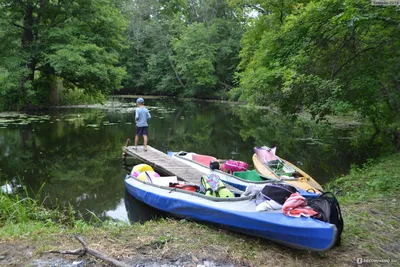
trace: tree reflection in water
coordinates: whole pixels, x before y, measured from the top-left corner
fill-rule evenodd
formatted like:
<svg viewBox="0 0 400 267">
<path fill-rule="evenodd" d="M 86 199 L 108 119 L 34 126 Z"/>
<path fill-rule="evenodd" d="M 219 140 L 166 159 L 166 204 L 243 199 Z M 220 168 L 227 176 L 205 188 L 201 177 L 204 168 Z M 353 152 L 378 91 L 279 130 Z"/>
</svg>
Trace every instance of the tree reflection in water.
<svg viewBox="0 0 400 267">
<path fill-rule="evenodd" d="M 133 159 L 127 159 L 127 165 L 121 169 L 122 148 L 128 137 L 133 141 L 135 130 L 133 114 L 136 103 L 128 101 L 119 105 L 115 104 L 109 109 L 100 108 L 72 109 L 55 109 L 45 114 L 35 114 L 34 120 L 29 120 L 29 116 L 25 116 L 23 121 L 6 122 L 0 119 L 0 186 L 4 186 L 8 182 L 11 187 L 19 189 L 21 184 L 26 186 L 31 194 L 36 194 L 45 183 L 40 196 L 51 206 L 71 206 L 86 218 L 90 218 L 93 214 L 102 219 L 110 216 L 124 205 L 121 201 L 127 198 L 123 178 L 138 161 Z M 364 163 L 367 157 L 377 157 L 384 150 L 388 150 L 390 142 L 378 137 L 381 143 L 376 143 L 367 136 L 365 131 L 362 139 L 355 135 L 357 127 L 334 127 L 324 124 L 317 124 L 304 120 L 292 121 L 267 109 L 249 108 L 235 104 L 228 104 L 221 102 L 187 101 L 168 99 L 147 99 L 146 104 L 153 117 L 149 122 L 149 145 L 162 151 L 185 151 L 211 155 L 223 159 L 231 158 L 247 162 L 251 166 L 253 147 L 265 145 L 278 147 L 277 154 L 297 165 L 312 176 L 322 185 L 331 179 L 347 172 L 352 164 Z M 124 204 L 138 210 L 131 214 L 132 221 L 141 220 L 150 213 L 132 199 Z M 126 215 L 119 214 L 117 219 Z"/>
</svg>

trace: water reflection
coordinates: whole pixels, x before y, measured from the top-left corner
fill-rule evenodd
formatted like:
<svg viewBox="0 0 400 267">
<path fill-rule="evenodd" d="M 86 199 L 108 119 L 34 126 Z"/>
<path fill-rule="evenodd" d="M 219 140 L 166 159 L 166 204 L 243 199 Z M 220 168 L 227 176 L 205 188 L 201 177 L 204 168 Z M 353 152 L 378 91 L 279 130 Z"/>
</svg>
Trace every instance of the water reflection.
<svg viewBox="0 0 400 267">
<path fill-rule="evenodd" d="M 0 114 L 0 186 L 5 186 L 7 181 L 16 181 L 10 186 L 26 185 L 30 193 L 35 194 L 44 186 L 41 194 L 51 206 L 60 205 L 71 205 L 79 212 L 90 217 L 89 211 L 102 218 L 110 216 L 116 219 L 124 219 L 123 209 L 125 196 L 125 186 L 122 178 L 136 164 L 141 163 L 128 158 L 125 168 L 121 168 L 121 148 L 129 137 L 133 141 L 135 129 L 133 114 L 135 103 L 128 100 L 123 103 L 113 103 L 112 105 L 92 108 L 54 109 L 47 113 L 19 116 L 15 114 L 6 118 Z M 377 156 L 383 150 L 370 141 L 367 146 L 359 142 L 355 147 L 352 133 L 355 128 L 335 128 L 328 125 L 318 125 L 305 121 L 293 122 L 266 109 L 252 109 L 224 103 L 212 103 L 200 101 L 182 101 L 170 99 L 147 99 L 146 104 L 152 115 L 149 125 L 149 144 L 162 151 L 179 151 L 183 150 L 212 155 L 218 158 L 231 158 L 244 161 L 252 165 L 251 160 L 254 146 L 278 146 L 278 155 L 294 163 L 312 176 L 322 185 L 334 177 L 346 173 L 351 164 L 363 163 L 367 157 Z"/>
<path fill-rule="evenodd" d="M 128 211 L 126 202 L 127 200 L 125 197 L 123 200 L 122 198 L 120 202 L 114 210 L 111 210 L 106 212 L 106 216 L 107 216 L 116 220 L 129 222 L 128 221 Z"/>
<path fill-rule="evenodd" d="M 10 184 L 6 183 L 6 184 L 1 186 L 0 189 L 1 187 L 1 193 L 7 194 L 11 194 L 13 192 L 13 188 Z"/>
<path fill-rule="evenodd" d="M 129 221 L 133 223 L 135 222 L 142 223 L 146 222 L 146 221 L 163 217 L 167 216 L 166 215 L 166 214 L 138 200 L 131 195 L 129 193 L 126 189 L 125 192 L 125 198 L 124 196 L 125 207 L 128 214 Z"/>
</svg>

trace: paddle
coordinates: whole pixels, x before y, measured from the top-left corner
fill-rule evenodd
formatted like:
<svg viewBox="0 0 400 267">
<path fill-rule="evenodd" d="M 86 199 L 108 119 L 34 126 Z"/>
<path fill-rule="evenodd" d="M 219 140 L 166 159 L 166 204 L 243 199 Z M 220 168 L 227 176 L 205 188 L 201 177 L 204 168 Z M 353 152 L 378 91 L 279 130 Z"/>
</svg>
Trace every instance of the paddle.
<svg viewBox="0 0 400 267">
<path fill-rule="evenodd" d="M 299 178 L 291 177 L 283 178 L 281 177 L 277 178 L 273 178 L 259 174 L 259 176 L 263 179 L 267 181 L 265 182 L 269 182 L 284 181 L 291 181 L 296 180 Z"/>
</svg>

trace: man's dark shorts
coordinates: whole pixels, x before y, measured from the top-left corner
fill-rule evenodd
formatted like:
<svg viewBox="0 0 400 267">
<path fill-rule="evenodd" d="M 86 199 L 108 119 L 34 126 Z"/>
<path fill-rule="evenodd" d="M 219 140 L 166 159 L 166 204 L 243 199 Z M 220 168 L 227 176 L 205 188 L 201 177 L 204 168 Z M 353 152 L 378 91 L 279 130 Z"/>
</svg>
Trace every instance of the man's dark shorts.
<svg viewBox="0 0 400 267">
<path fill-rule="evenodd" d="M 144 126 L 146 127 L 136 127 L 136 135 L 139 136 L 146 135 L 147 137 L 148 133 L 148 126 Z"/>
</svg>

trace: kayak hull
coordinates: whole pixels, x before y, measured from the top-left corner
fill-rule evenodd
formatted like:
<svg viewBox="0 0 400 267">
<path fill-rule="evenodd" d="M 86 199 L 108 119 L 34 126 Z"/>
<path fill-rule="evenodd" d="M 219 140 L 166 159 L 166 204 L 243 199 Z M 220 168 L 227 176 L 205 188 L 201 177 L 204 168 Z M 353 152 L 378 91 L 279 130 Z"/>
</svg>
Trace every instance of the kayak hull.
<svg viewBox="0 0 400 267">
<path fill-rule="evenodd" d="M 198 221 L 220 225 L 225 228 L 239 232 L 263 238 L 293 247 L 302 249 L 320 251 L 326 250 L 330 248 L 334 245 L 336 237 L 336 226 L 331 224 L 310 218 L 295 218 L 284 215 L 281 210 L 277 211 L 259 212 L 255 211 L 254 199 L 250 197 L 220 198 L 206 196 L 196 193 L 178 189 L 173 189 L 155 185 L 131 177 L 125 180 L 126 190 L 135 198 L 144 203 L 161 211 L 166 212 L 180 218 L 189 218 Z"/>
</svg>

